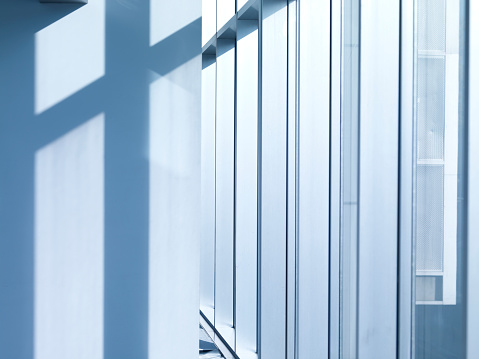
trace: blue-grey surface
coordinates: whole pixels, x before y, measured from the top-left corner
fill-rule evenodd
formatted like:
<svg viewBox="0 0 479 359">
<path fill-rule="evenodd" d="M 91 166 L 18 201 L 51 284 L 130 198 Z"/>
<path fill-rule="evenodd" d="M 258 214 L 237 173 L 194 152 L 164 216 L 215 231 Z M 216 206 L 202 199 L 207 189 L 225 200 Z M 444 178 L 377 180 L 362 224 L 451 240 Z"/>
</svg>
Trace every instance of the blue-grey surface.
<svg viewBox="0 0 479 359">
<path fill-rule="evenodd" d="M 467 312 L 469 320 L 467 320 L 467 333 L 469 338 L 479 338 L 479 307 L 476 300 L 479 296 L 479 266 L 476 259 L 479 258 L 479 241 L 477 241 L 479 234 L 479 223 L 476 219 L 479 214 L 479 195 L 477 183 L 479 183 L 479 168 L 476 154 L 479 153 L 479 102 L 476 100 L 479 96 L 479 68 L 473 65 L 469 70 L 469 118 L 473 119 L 468 124 L 469 137 L 468 146 L 468 152 L 474 155 L 469 156 L 468 183 L 475 184 L 468 189 L 468 196 L 474 200 L 468 201 L 468 230 L 469 240 L 467 244 L 468 256 L 467 262 L 468 270 L 467 274 L 468 282 Z M 469 64 L 477 64 L 479 60 L 479 23 L 472 20 L 478 18 L 479 14 L 479 5 L 478 1 L 469 3 L 469 13 L 466 13 L 463 8 L 461 12 L 461 16 L 470 16 L 468 21 L 470 30 L 469 45 Z M 479 351 L 479 340 L 468 340 L 467 345 L 467 357 L 474 357 Z"/>
<path fill-rule="evenodd" d="M 170 1 L 106 0 L 90 0 L 88 5 L 54 4 L 41 4 L 36 0 L 5 0 L 0 2 L 0 228 L 0 358 L 42 359 L 35 354 L 34 312 L 36 297 L 34 266 L 36 240 L 34 229 L 46 207 L 35 208 L 35 153 L 102 113 L 104 117 L 104 167 L 103 200 L 104 204 L 103 269 L 104 284 L 101 298 L 103 327 L 95 355 L 88 356 L 87 349 L 74 358 L 124 358 L 150 359 L 159 357 L 155 347 L 149 348 L 148 341 L 161 343 L 163 337 L 148 333 L 172 324 L 173 336 L 179 327 L 192 334 L 181 338 L 181 350 L 190 350 L 193 357 L 198 347 L 197 330 L 197 294 L 194 290 L 183 297 L 196 315 L 190 316 L 179 300 L 166 310 L 177 314 L 175 323 L 167 323 L 159 317 L 150 318 L 149 277 L 150 216 L 151 210 L 149 149 L 159 136 L 150 137 L 149 129 L 152 121 L 173 120 L 179 106 L 190 113 L 175 126 L 188 125 L 194 132 L 176 133 L 177 146 L 181 147 L 180 172 L 173 171 L 168 162 L 159 162 L 160 174 L 170 174 L 168 182 L 156 182 L 166 193 L 173 187 L 173 196 L 183 190 L 189 197 L 181 197 L 181 205 L 170 211 L 168 206 L 176 200 L 172 196 L 162 209 L 174 217 L 180 210 L 199 204 L 199 183 L 196 191 L 195 178 L 199 177 L 198 167 L 188 171 L 189 162 L 199 163 L 199 91 L 201 24 L 201 7 L 197 1 L 177 1 L 172 6 Z M 161 107 L 152 120 L 149 110 L 161 100 L 149 93 L 152 83 L 185 94 L 167 108 Z M 191 251 L 182 255 L 198 257 L 195 233 L 199 233 L 195 220 L 190 222 L 186 213 L 182 218 L 193 235 L 189 238 Z M 54 228 L 71 229 L 71 222 L 58 220 L 48 222 Z M 82 297 L 75 297 L 65 305 L 81 312 Z M 182 272 L 186 276 L 197 271 L 193 260 Z M 153 7 L 152 2 L 169 5 L 169 12 Z M 62 289 L 52 284 L 46 292 L 53 295 Z M 165 283 L 159 281 L 152 284 L 160 294 Z M 168 245 L 182 245 L 183 238 L 171 237 L 177 241 Z M 95 180 L 103 180 L 97 174 L 85 172 L 83 176 L 94 176 Z M 182 76 L 187 79 L 189 85 L 183 90 Z M 161 33 L 156 33 L 154 23 L 160 23 Z M 164 145 L 163 149 L 173 151 L 176 147 Z M 71 153 L 81 154 L 82 146 Z M 55 175 L 52 165 L 47 172 Z M 179 176 L 187 182 L 176 182 Z M 79 213 L 89 212 L 85 206 Z M 79 342 L 83 338 L 69 338 Z M 64 357 L 73 358 L 68 352 Z M 173 234 L 178 227 L 172 227 Z"/>
</svg>

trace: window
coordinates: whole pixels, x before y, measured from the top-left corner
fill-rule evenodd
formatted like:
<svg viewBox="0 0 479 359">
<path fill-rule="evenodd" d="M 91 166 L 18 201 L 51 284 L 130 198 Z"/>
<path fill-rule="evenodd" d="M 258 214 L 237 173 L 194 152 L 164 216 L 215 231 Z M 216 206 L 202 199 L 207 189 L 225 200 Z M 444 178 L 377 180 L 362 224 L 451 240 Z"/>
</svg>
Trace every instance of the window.
<svg viewBox="0 0 479 359">
<path fill-rule="evenodd" d="M 414 309 L 413 350 L 416 359 L 439 358 L 465 358 L 465 322 L 466 316 L 464 295 L 465 291 L 465 234 L 464 230 L 465 208 L 464 196 L 465 192 L 465 119 L 463 107 L 465 93 L 463 80 L 460 75 L 464 48 L 461 42 L 464 21 L 460 11 L 465 2 L 449 0 L 417 0 L 417 23 L 416 74 L 415 149 L 414 172 L 415 193 L 414 200 L 415 210 L 414 217 L 415 289 Z"/>
</svg>

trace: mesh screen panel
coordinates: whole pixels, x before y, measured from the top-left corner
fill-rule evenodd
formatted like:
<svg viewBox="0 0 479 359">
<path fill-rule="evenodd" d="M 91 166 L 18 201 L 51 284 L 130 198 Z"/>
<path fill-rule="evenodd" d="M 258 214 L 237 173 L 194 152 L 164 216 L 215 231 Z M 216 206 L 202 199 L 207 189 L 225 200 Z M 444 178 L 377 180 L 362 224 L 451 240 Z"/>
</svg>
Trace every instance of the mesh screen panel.
<svg viewBox="0 0 479 359">
<path fill-rule="evenodd" d="M 444 165 L 417 165 L 417 233 L 416 256 L 416 268 L 420 271 L 443 271 L 444 225 Z"/>
<path fill-rule="evenodd" d="M 417 21 L 418 27 L 418 50 L 421 51 L 428 50 L 445 51 L 445 0 L 418 0 L 418 17 Z"/>
<path fill-rule="evenodd" d="M 445 62 L 443 57 L 423 57 L 418 59 L 418 78 L 417 137 L 417 152 L 418 159 L 443 159 L 444 155 L 445 104 Z"/>
</svg>

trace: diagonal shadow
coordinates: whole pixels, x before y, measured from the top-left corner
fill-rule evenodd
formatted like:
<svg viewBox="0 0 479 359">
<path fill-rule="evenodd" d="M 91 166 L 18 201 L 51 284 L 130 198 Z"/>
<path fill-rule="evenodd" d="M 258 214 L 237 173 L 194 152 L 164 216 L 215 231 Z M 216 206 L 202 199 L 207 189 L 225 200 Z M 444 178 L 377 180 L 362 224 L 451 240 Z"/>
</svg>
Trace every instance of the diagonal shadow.
<svg viewBox="0 0 479 359">
<path fill-rule="evenodd" d="M 38 120 L 33 123 L 34 132 L 39 134 L 36 146 L 39 148 L 49 143 L 71 129 L 83 123 L 85 119 L 90 118 L 105 110 L 111 96 L 110 80 L 114 81 L 109 70 L 112 66 L 106 66 L 106 75 L 101 78 L 40 114 L 36 116 Z M 195 42 L 196 36 L 201 30 L 201 19 L 199 18 L 184 27 L 148 49 L 141 49 L 142 53 L 134 63 L 151 70 L 158 75 L 164 76 L 200 54 L 201 50 Z M 75 114 L 72 123 L 64 122 L 64 118 L 72 117 L 71 109 L 75 107 Z M 52 130 L 46 135 L 41 132 L 42 127 L 48 127 Z M 128 71 L 123 82 L 127 85 Z M 150 76 L 149 83 L 155 78 Z M 98 97 L 98 93 L 103 94 Z"/>
<path fill-rule="evenodd" d="M 154 71 L 161 75 L 165 75 L 200 54 L 201 50 L 196 42 L 197 34 L 201 34 L 201 18 L 197 19 L 152 47 L 148 66 Z"/>
<path fill-rule="evenodd" d="M 22 31 L 27 28 L 34 33 L 42 29 L 68 15 L 85 5 L 77 3 L 59 3 L 54 6 L 50 6 L 40 3 L 36 0 L 18 0 L 16 1 L 2 1 L 0 4 L 0 22 L 3 35 L 7 35 L 7 31 L 12 36 L 12 31 Z"/>
</svg>

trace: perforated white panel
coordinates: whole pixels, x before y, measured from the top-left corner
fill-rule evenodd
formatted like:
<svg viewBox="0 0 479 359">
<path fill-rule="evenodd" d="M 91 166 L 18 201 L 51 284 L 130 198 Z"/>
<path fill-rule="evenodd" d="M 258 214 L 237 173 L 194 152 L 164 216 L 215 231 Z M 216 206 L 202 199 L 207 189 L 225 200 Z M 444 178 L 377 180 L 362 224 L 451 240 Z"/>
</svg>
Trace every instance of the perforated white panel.
<svg viewBox="0 0 479 359">
<path fill-rule="evenodd" d="M 418 26 L 418 50 L 428 50 L 445 51 L 445 33 L 446 29 L 445 24 L 446 17 L 445 4 L 445 0 L 418 0 L 418 18 L 417 22 Z"/>
<path fill-rule="evenodd" d="M 418 105 L 417 109 L 418 113 L 418 118 L 417 123 L 418 159 L 444 159 L 444 140 L 445 118 L 445 64 L 444 57 L 423 57 L 418 59 Z"/>
<path fill-rule="evenodd" d="M 417 170 L 417 241 L 416 262 L 417 270 L 422 271 L 443 271 L 444 241 L 444 165 L 418 165 Z"/>
</svg>

